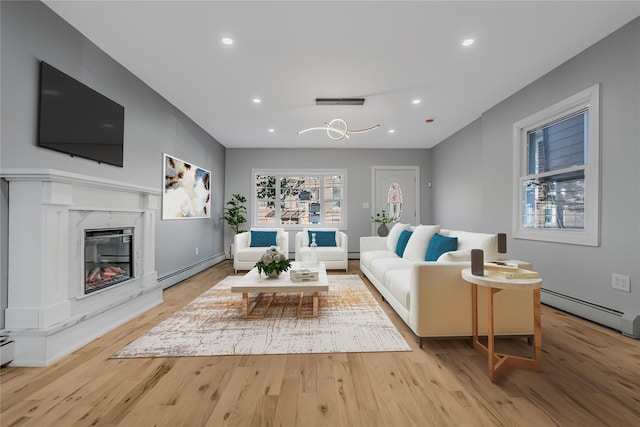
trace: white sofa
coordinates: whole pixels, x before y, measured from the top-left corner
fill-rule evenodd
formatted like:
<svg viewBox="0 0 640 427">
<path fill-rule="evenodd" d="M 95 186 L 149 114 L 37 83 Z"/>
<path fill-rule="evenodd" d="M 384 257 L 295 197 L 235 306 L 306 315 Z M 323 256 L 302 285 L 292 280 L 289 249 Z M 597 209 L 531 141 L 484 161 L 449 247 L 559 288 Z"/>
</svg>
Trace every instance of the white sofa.
<svg viewBox="0 0 640 427">
<path fill-rule="evenodd" d="M 251 246 L 251 240 L 252 232 L 263 232 L 265 231 L 276 232 L 276 245 L 281 253 L 288 254 L 289 242 L 289 234 L 282 228 L 252 228 L 249 232 L 239 233 L 234 236 L 234 241 L 233 260 L 235 273 L 239 270 L 251 270 L 270 245 L 262 246 Z"/>
<path fill-rule="evenodd" d="M 395 311 L 419 338 L 421 348 L 425 338 L 472 337 L 472 306 L 471 285 L 462 279 L 460 271 L 470 267 L 470 250 L 476 248 L 484 250 L 484 261 L 499 260 L 496 235 L 449 230 L 441 230 L 439 226 L 418 225 L 412 228 L 407 224 L 395 224 L 387 237 L 360 237 L 360 269 Z M 494 331 L 496 336 L 526 336 L 529 340 L 533 333 L 533 308 L 532 293 L 515 290 L 504 290 L 494 295 L 495 308 Z M 457 250 L 442 254 L 436 261 L 424 261 L 429 243 L 436 232 L 442 235 L 458 238 Z M 479 288 L 478 297 L 478 326 L 480 335 L 487 335 L 487 293 Z M 413 231 L 402 257 L 395 253 L 398 238 L 402 231 L 411 228 Z M 522 268 L 532 269 L 530 264 L 517 261 Z"/>
<path fill-rule="evenodd" d="M 295 237 L 295 261 L 302 261 L 305 253 L 310 251 L 309 244 L 309 232 L 314 233 L 319 233 L 326 232 L 335 233 L 335 245 L 331 246 L 317 246 L 317 260 L 325 264 L 326 269 L 343 269 L 348 272 L 348 238 L 347 234 L 334 228 L 304 228 L 303 231 L 297 233 Z"/>
</svg>

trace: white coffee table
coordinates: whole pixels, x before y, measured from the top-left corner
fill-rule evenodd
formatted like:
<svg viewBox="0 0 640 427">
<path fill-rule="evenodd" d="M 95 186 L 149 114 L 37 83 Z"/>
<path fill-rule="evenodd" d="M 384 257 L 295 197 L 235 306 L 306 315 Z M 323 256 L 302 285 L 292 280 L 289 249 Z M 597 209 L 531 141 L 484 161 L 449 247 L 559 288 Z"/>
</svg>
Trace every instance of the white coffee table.
<svg viewBox="0 0 640 427">
<path fill-rule="evenodd" d="M 268 278 L 267 276 L 259 274 L 255 267 L 235 284 L 231 286 L 231 293 L 242 293 L 243 302 L 242 305 L 242 317 L 248 319 L 261 319 L 265 317 L 272 303 L 276 293 L 299 293 L 300 297 L 297 312 L 297 318 L 318 318 L 319 293 L 328 291 L 328 280 L 325 265 L 320 262 L 316 267 L 303 266 L 306 268 L 318 271 L 318 281 L 311 281 L 293 282 L 290 278 L 289 273 L 285 272 L 276 278 Z M 313 309 L 312 313 L 302 313 L 303 298 L 305 293 L 312 295 Z M 258 301 L 262 298 L 262 294 L 271 294 L 263 309 L 258 313 L 252 313 Z M 256 297 L 250 302 L 249 298 L 249 293 L 257 293 Z M 299 263 L 292 263 L 292 269 L 302 268 Z"/>
</svg>

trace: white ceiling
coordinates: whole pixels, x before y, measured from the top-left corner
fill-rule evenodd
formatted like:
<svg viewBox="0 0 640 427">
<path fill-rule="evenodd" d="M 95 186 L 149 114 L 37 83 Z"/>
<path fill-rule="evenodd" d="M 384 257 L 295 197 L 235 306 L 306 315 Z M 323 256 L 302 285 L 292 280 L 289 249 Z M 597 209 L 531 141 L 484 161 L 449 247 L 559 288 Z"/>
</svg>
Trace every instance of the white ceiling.
<svg viewBox="0 0 640 427">
<path fill-rule="evenodd" d="M 192 119 L 226 147 L 276 147 L 425 148 L 433 146 L 477 118 L 488 109 L 639 15 L 640 1 L 469 1 L 279 1 L 44 1 L 50 8 Z M 352 130 L 380 124 L 381 128 L 337 142 L 331 141 L 323 130 L 297 135 L 297 131 L 338 118 L 344 118 Z M 366 97 L 365 106 L 315 106 L 315 97 Z M 467 48 L 460 46 L 465 38 L 475 38 L 475 43 Z M 234 39 L 232 46 L 221 44 L 224 36 Z M 251 102 L 256 96 L 263 100 L 259 105 Z M 436 119 L 431 125 L 424 122 L 427 118 Z"/>
</svg>

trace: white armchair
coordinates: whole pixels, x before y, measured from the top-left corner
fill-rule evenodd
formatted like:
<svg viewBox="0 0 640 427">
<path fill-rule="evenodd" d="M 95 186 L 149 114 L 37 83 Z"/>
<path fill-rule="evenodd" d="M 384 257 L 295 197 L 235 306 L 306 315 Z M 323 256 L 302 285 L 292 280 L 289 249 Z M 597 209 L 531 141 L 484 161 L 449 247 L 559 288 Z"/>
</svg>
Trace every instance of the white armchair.
<svg viewBox="0 0 640 427">
<path fill-rule="evenodd" d="M 288 258 L 289 238 L 288 233 L 282 228 L 253 228 L 248 232 L 236 234 L 234 237 L 234 269 L 237 274 L 237 270 L 251 270 L 269 246 L 277 246 L 280 252 L 285 253 Z M 274 241 L 272 232 L 276 232 Z M 263 232 L 271 232 L 271 234 L 266 234 Z M 252 235 L 254 240 L 252 246 Z"/>
<path fill-rule="evenodd" d="M 326 269 L 343 269 L 348 272 L 348 238 L 347 234 L 336 229 L 326 229 L 306 228 L 302 231 L 297 233 L 295 237 L 295 261 L 302 261 L 304 253 L 310 251 L 309 245 L 310 241 L 309 233 L 316 233 L 318 246 L 317 249 L 317 260 L 325 264 Z M 332 241 L 335 234 L 335 245 Z"/>
</svg>

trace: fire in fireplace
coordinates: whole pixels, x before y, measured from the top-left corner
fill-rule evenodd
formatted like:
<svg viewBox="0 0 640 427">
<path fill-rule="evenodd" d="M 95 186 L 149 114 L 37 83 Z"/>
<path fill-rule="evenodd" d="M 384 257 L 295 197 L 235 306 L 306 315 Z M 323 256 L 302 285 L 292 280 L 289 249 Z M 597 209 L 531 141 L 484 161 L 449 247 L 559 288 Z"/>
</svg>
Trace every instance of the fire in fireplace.
<svg viewBox="0 0 640 427">
<path fill-rule="evenodd" d="M 88 294 L 134 278 L 133 245 L 134 227 L 118 228 L 85 230 L 85 278 L 84 293 Z"/>
</svg>

